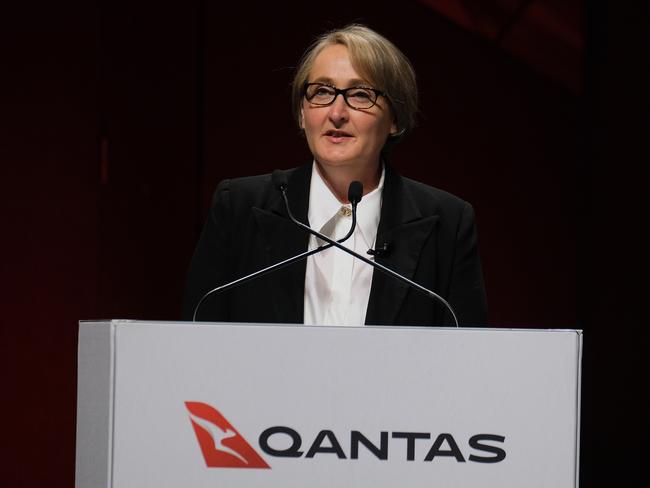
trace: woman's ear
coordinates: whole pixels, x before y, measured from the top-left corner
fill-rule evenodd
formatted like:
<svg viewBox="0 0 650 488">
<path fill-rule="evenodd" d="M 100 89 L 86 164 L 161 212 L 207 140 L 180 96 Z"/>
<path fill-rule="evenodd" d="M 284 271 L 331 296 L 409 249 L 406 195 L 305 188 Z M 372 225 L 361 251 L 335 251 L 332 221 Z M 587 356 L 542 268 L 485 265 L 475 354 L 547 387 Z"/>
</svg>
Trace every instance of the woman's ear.
<svg viewBox="0 0 650 488">
<path fill-rule="evenodd" d="M 300 110 L 299 125 L 300 129 L 303 129 L 304 131 L 304 112 L 302 107 Z"/>
<path fill-rule="evenodd" d="M 398 132 L 398 128 L 396 119 L 392 119 L 394 120 L 392 121 L 389 134 L 392 136 L 396 135 Z"/>
</svg>

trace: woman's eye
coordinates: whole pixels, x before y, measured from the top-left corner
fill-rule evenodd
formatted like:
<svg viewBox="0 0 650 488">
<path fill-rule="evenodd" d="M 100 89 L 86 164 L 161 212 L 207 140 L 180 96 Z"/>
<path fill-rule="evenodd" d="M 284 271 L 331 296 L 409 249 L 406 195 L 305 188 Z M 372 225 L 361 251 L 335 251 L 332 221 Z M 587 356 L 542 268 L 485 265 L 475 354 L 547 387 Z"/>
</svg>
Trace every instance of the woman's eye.
<svg viewBox="0 0 650 488">
<path fill-rule="evenodd" d="M 308 99 L 327 100 L 331 98 L 335 95 L 334 90 L 327 86 L 320 86 L 316 87 L 313 87 L 311 94 L 312 95 L 308 95 Z"/>
<path fill-rule="evenodd" d="M 370 92 L 366 90 L 355 90 L 350 92 L 348 96 L 355 98 L 355 99 L 366 100 L 371 98 Z"/>
</svg>

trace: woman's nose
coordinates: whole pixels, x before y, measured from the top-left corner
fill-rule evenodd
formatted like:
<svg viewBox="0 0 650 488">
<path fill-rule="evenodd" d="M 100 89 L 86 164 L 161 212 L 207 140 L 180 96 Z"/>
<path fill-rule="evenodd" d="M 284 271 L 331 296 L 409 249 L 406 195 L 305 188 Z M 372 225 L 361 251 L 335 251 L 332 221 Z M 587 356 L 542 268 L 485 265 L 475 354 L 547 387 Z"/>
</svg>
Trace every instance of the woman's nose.
<svg viewBox="0 0 650 488">
<path fill-rule="evenodd" d="M 329 107 L 329 111 L 328 115 L 332 122 L 337 126 L 347 121 L 349 117 L 349 108 L 342 94 L 338 94 L 338 95 Z"/>
</svg>

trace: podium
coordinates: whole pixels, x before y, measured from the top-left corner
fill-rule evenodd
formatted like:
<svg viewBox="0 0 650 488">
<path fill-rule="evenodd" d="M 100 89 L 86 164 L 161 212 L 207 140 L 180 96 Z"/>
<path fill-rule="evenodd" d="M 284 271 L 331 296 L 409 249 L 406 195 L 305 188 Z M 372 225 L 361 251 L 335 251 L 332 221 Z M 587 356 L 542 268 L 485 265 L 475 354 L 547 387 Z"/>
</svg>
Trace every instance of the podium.
<svg viewBox="0 0 650 488">
<path fill-rule="evenodd" d="M 294 325 L 113 321 L 81 322 L 79 334 L 76 478 L 76 488 L 171 487 L 410 487 L 577 488 L 578 476 L 582 331 L 562 330 L 383 327 L 317 327 Z"/>
</svg>

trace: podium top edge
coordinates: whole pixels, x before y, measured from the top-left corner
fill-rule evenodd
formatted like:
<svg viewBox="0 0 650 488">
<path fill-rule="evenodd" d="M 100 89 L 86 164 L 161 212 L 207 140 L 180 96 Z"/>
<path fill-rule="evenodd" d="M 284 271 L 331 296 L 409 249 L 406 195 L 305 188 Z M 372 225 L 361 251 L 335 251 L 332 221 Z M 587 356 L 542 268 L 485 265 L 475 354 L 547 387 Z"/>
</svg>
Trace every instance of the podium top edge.
<svg viewBox="0 0 650 488">
<path fill-rule="evenodd" d="M 102 319 L 100 320 L 80 320 L 79 325 L 113 324 L 117 326 L 142 325 L 176 326 L 181 325 L 211 326 L 230 327 L 265 327 L 300 328 L 306 327 L 313 328 L 344 329 L 403 330 L 407 329 L 420 330 L 429 330 L 448 331 L 461 330 L 465 331 L 472 330 L 487 332 L 507 331 L 530 332 L 534 332 L 575 333 L 580 336 L 584 333 L 582 329 L 564 328 L 534 328 L 529 326 L 525 327 L 445 327 L 421 325 L 423 326 L 381 325 L 345 326 L 321 325 L 287 324 L 265 323 L 218 322 L 202 322 L 147 320 L 123 319 Z"/>
</svg>

